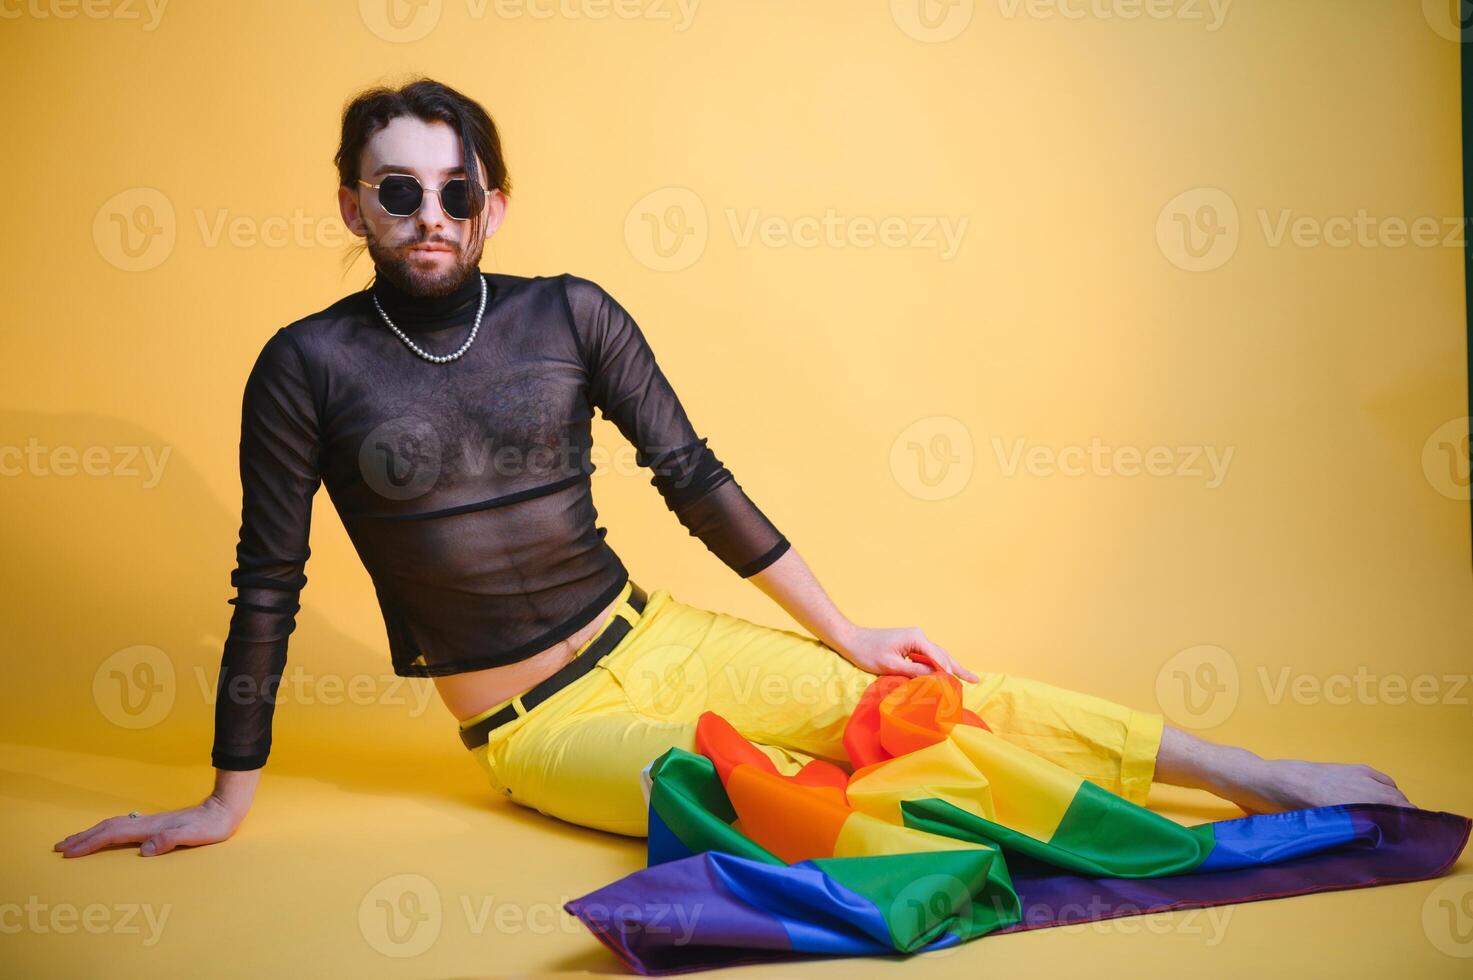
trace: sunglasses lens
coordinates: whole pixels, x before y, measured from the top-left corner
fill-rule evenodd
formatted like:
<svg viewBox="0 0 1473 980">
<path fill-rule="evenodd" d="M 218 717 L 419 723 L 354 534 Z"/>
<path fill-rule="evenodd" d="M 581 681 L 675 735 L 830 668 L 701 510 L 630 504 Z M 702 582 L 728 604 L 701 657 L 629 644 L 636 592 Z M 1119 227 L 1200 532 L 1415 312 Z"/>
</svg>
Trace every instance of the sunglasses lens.
<svg viewBox="0 0 1473 980">
<path fill-rule="evenodd" d="M 421 185 L 414 178 L 406 175 L 392 175 L 384 177 L 379 188 L 380 203 L 388 213 L 398 216 L 406 216 L 414 214 L 420 206 L 422 195 Z"/>
<path fill-rule="evenodd" d="M 469 185 L 465 178 L 454 178 L 443 187 L 440 193 L 441 205 L 447 215 L 456 220 L 466 220 L 470 215 Z"/>
</svg>

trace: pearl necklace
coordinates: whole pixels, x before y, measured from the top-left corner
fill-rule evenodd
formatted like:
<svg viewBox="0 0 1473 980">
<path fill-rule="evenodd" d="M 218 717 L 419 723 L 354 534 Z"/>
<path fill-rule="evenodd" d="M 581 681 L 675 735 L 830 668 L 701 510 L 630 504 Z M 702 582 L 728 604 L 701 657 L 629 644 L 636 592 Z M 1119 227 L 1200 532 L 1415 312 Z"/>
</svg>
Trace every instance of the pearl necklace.
<svg viewBox="0 0 1473 980">
<path fill-rule="evenodd" d="M 398 326 L 393 323 L 380 304 L 377 295 L 370 293 L 375 307 L 386 324 L 410 350 L 425 360 L 437 363 L 444 363 L 458 359 L 467 351 L 477 336 L 487 301 L 487 289 L 485 277 L 478 270 L 476 274 L 480 281 L 480 302 L 470 335 L 459 349 L 449 355 L 436 355 L 426 351 L 415 344 Z"/>
</svg>

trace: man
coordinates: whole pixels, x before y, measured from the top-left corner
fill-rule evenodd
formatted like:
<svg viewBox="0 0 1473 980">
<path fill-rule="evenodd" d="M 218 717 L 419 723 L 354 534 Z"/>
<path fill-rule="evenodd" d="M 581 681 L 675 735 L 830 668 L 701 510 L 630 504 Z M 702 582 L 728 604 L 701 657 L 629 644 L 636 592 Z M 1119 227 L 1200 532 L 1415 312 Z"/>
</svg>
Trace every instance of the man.
<svg viewBox="0 0 1473 980">
<path fill-rule="evenodd" d="M 1139 803 L 1153 780 L 1206 789 L 1255 812 L 1349 802 L 1409 803 L 1388 776 L 1364 766 L 1263 759 L 1244 749 L 1214 744 L 1164 724 L 1161 716 L 1021 678 L 974 674 L 916 628 L 865 628 L 840 613 L 791 544 L 751 501 L 694 428 L 634 320 L 600 285 L 576 276 L 527 277 L 479 272 L 483 245 L 505 220 L 510 184 L 495 125 L 481 105 L 438 83 L 423 78 L 399 89 L 370 89 L 347 106 L 337 158 L 341 216 L 368 249 L 377 273 L 374 285 L 280 330 L 267 341 L 244 389 L 241 443 L 242 519 L 232 616 L 218 685 L 213 793 L 195 807 L 109 818 L 54 845 L 70 858 L 120 843 L 140 843 L 143 855 L 226 840 L 245 819 L 268 753 L 274 696 L 305 577 L 312 496 L 324 484 L 375 584 L 396 674 L 430 677 L 493 786 L 517 802 L 583 825 L 639 836 L 646 830 L 640 771 L 672 744 L 689 749 L 699 712 L 716 710 L 785 767 L 823 756 L 843 762 L 842 722 L 875 674 L 947 671 L 961 677 L 965 700 L 999 735 Z M 646 595 L 605 542 L 590 495 L 589 422 L 596 407 L 628 437 L 671 511 L 713 554 L 780 604 L 812 637 L 689 606 L 664 589 Z"/>
</svg>

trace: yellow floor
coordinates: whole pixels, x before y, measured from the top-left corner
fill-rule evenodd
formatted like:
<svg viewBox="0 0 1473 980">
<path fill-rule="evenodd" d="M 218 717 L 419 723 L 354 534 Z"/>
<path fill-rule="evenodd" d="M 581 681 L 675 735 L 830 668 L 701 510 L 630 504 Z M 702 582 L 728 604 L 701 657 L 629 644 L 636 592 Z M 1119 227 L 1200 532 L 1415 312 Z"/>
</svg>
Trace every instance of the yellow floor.
<svg viewBox="0 0 1473 980">
<path fill-rule="evenodd" d="M 406 732 L 331 706 L 297 705 L 283 724 L 254 809 L 235 839 L 145 859 L 130 847 L 66 861 L 50 849 L 52 842 L 104 815 L 180 805 L 194 794 L 207 766 L 148 764 L 108 752 L 11 744 L 0 747 L 4 799 L 0 811 L 0 878 L 6 883 L 0 973 L 8 977 L 308 976 L 435 977 L 619 974 L 627 972 L 560 904 L 643 865 L 643 842 L 574 827 L 491 797 L 435 705 Z M 1091 977 L 1269 976 L 1406 977 L 1467 976 L 1473 960 L 1447 955 L 1436 944 L 1473 954 L 1470 943 L 1429 935 L 1422 910 L 1443 879 L 986 938 L 917 960 L 854 959 L 739 968 L 742 976 L 850 977 L 864 975 L 1053 977 L 1086 969 Z M 1432 738 L 1427 731 L 1371 730 L 1350 718 L 1340 731 L 1323 726 L 1295 736 L 1311 756 L 1343 757 L 1376 742 L 1376 761 L 1394 772 L 1413 799 L 1430 808 L 1473 813 L 1464 755 L 1470 731 L 1465 719 Z M 438 896 L 438 915 L 427 905 L 415 956 L 391 955 L 414 945 L 386 942 L 376 928 L 383 915 L 375 903 L 405 875 L 421 894 Z M 1235 816 L 1237 811 L 1204 794 L 1157 785 L 1151 804 L 1186 823 Z"/>
<path fill-rule="evenodd" d="M 270 332 L 367 284 L 368 256 L 350 257 L 330 170 L 338 108 L 361 87 L 426 72 L 481 102 L 503 127 L 515 202 L 481 261 L 488 272 L 589 275 L 628 305 L 710 444 L 845 609 L 867 626 L 920 625 L 973 668 L 1021 673 L 1149 708 L 1167 658 L 1195 644 L 1218 644 L 1238 661 L 1242 703 L 1218 733 L 1265 753 L 1383 767 L 1422 806 L 1473 815 L 1468 473 L 1465 260 L 1446 219 L 1464 214 L 1456 5 L 1444 2 L 866 3 L 72 3 L 10 0 L 0 27 L 0 75 L 19 96 L 0 103 L 9 170 L 1 332 L 10 364 L 0 416 L 0 637 L 0 978 L 624 976 L 624 968 L 560 905 L 643 865 L 644 843 L 558 823 L 492 796 L 440 706 L 397 703 L 375 591 L 325 492 L 316 497 L 307 587 L 288 663 L 331 700 L 343 681 L 369 680 L 373 704 L 294 703 L 278 711 L 275 749 L 250 818 L 231 842 L 142 859 L 132 847 L 65 861 L 51 843 L 106 816 L 196 803 L 210 789 L 211 683 L 220 664 L 241 506 L 237 443 L 242 382 Z M 1473 977 L 1473 868 L 1446 879 L 991 937 L 918 959 L 842 959 L 719 971 L 739 977 L 1352 978 Z M 598 504 L 612 545 L 643 585 L 788 625 L 673 521 L 607 418 L 598 420 Z M 1366 667 L 1393 682 L 1448 677 L 1434 705 L 1365 696 L 1354 706 L 1277 694 L 1280 667 L 1309 682 Z M 379 900 L 408 880 L 437 902 L 412 957 L 378 939 Z M 1165 790 L 1152 801 L 1187 823 L 1237 814 L 1203 794 Z M 169 669 L 147 725 L 119 706 L 158 675 L 117 670 L 114 657 Z M 808 248 L 806 224 L 838 217 L 843 234 Z M 932 248 L 965 218 L 960 251 Z"/>
</svg>

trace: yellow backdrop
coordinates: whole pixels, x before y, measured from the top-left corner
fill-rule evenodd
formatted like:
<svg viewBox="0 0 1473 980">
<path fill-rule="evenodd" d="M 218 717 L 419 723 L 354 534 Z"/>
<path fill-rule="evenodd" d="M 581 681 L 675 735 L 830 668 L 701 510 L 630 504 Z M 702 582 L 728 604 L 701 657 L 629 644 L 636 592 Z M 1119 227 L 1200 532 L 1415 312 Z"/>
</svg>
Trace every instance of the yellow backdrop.
<svg viewBox="0 0 1473 980">
<path fill-rule="evenodd" d="M 1457 47 L 1443 3 L 1247 0 L 869 0 L 460 0 L 210 3 L 8 0 L 0 4 L 4 188 L 3 588 L 7 678 L 0 720 L 0 972 L 20 976 L 153 976 L 207 964 L 210 975 L 438 976 L 616 968 L 560 903 L 643 864 L 640 843 L 570 827 L 492 799 L 427 681 L 393 678 L 374 593 L 324 492 L 318 495 L 307 587 L 277 715 L 275 747 L 252 815 L 233 841 L 138 863 L 133 848 L 63 862 L 50 843 L 107 815 L 193 804 L 209 790 L 213 684 L 225 631 L 240 500 L 236 459 L 241 385 L 270 333 L 368 283 L 367 256 L 348 269 L 331 163 L 343 102 L 364 86 L 426 73 L 482 101 L 501 127 L 515 191 L 482 267 L 524 275 L 572 272 L 600 281 L 636 316 L 700 430 L 852 619 L 873 626 L 919 625 L 974 669 L 1017 672 L 1166 713 L 1170 722 L 1271 755 L 1366 762 L 1390 772 L 1419 806 L 1473 813 L 1469 488 Z M 927 958 L 934 973 L 1042 976 L 1073 964 L 1136 977 L 1334 969 L 1341 975 L 1459 975 L 1473 953 L 1462 878 L 1000 938 Z M 594 480 L 602 524 L 639 583 L 775 626 L 794 623 L 686 535 L 639 470 L 611 461 Z M 401 875 L 438 897 L 434 937 L 411 955 L 372 927 L 374 903 Z M 1237 812 L 1203 794 L 1161 791 L 1160 805 L 1191 823 Z M 805 965 L 803 975 L 849 975 L 854 962 Z M 597 441 L 617 457 L 627 445 L 600 419 Z"/>
</svg>

